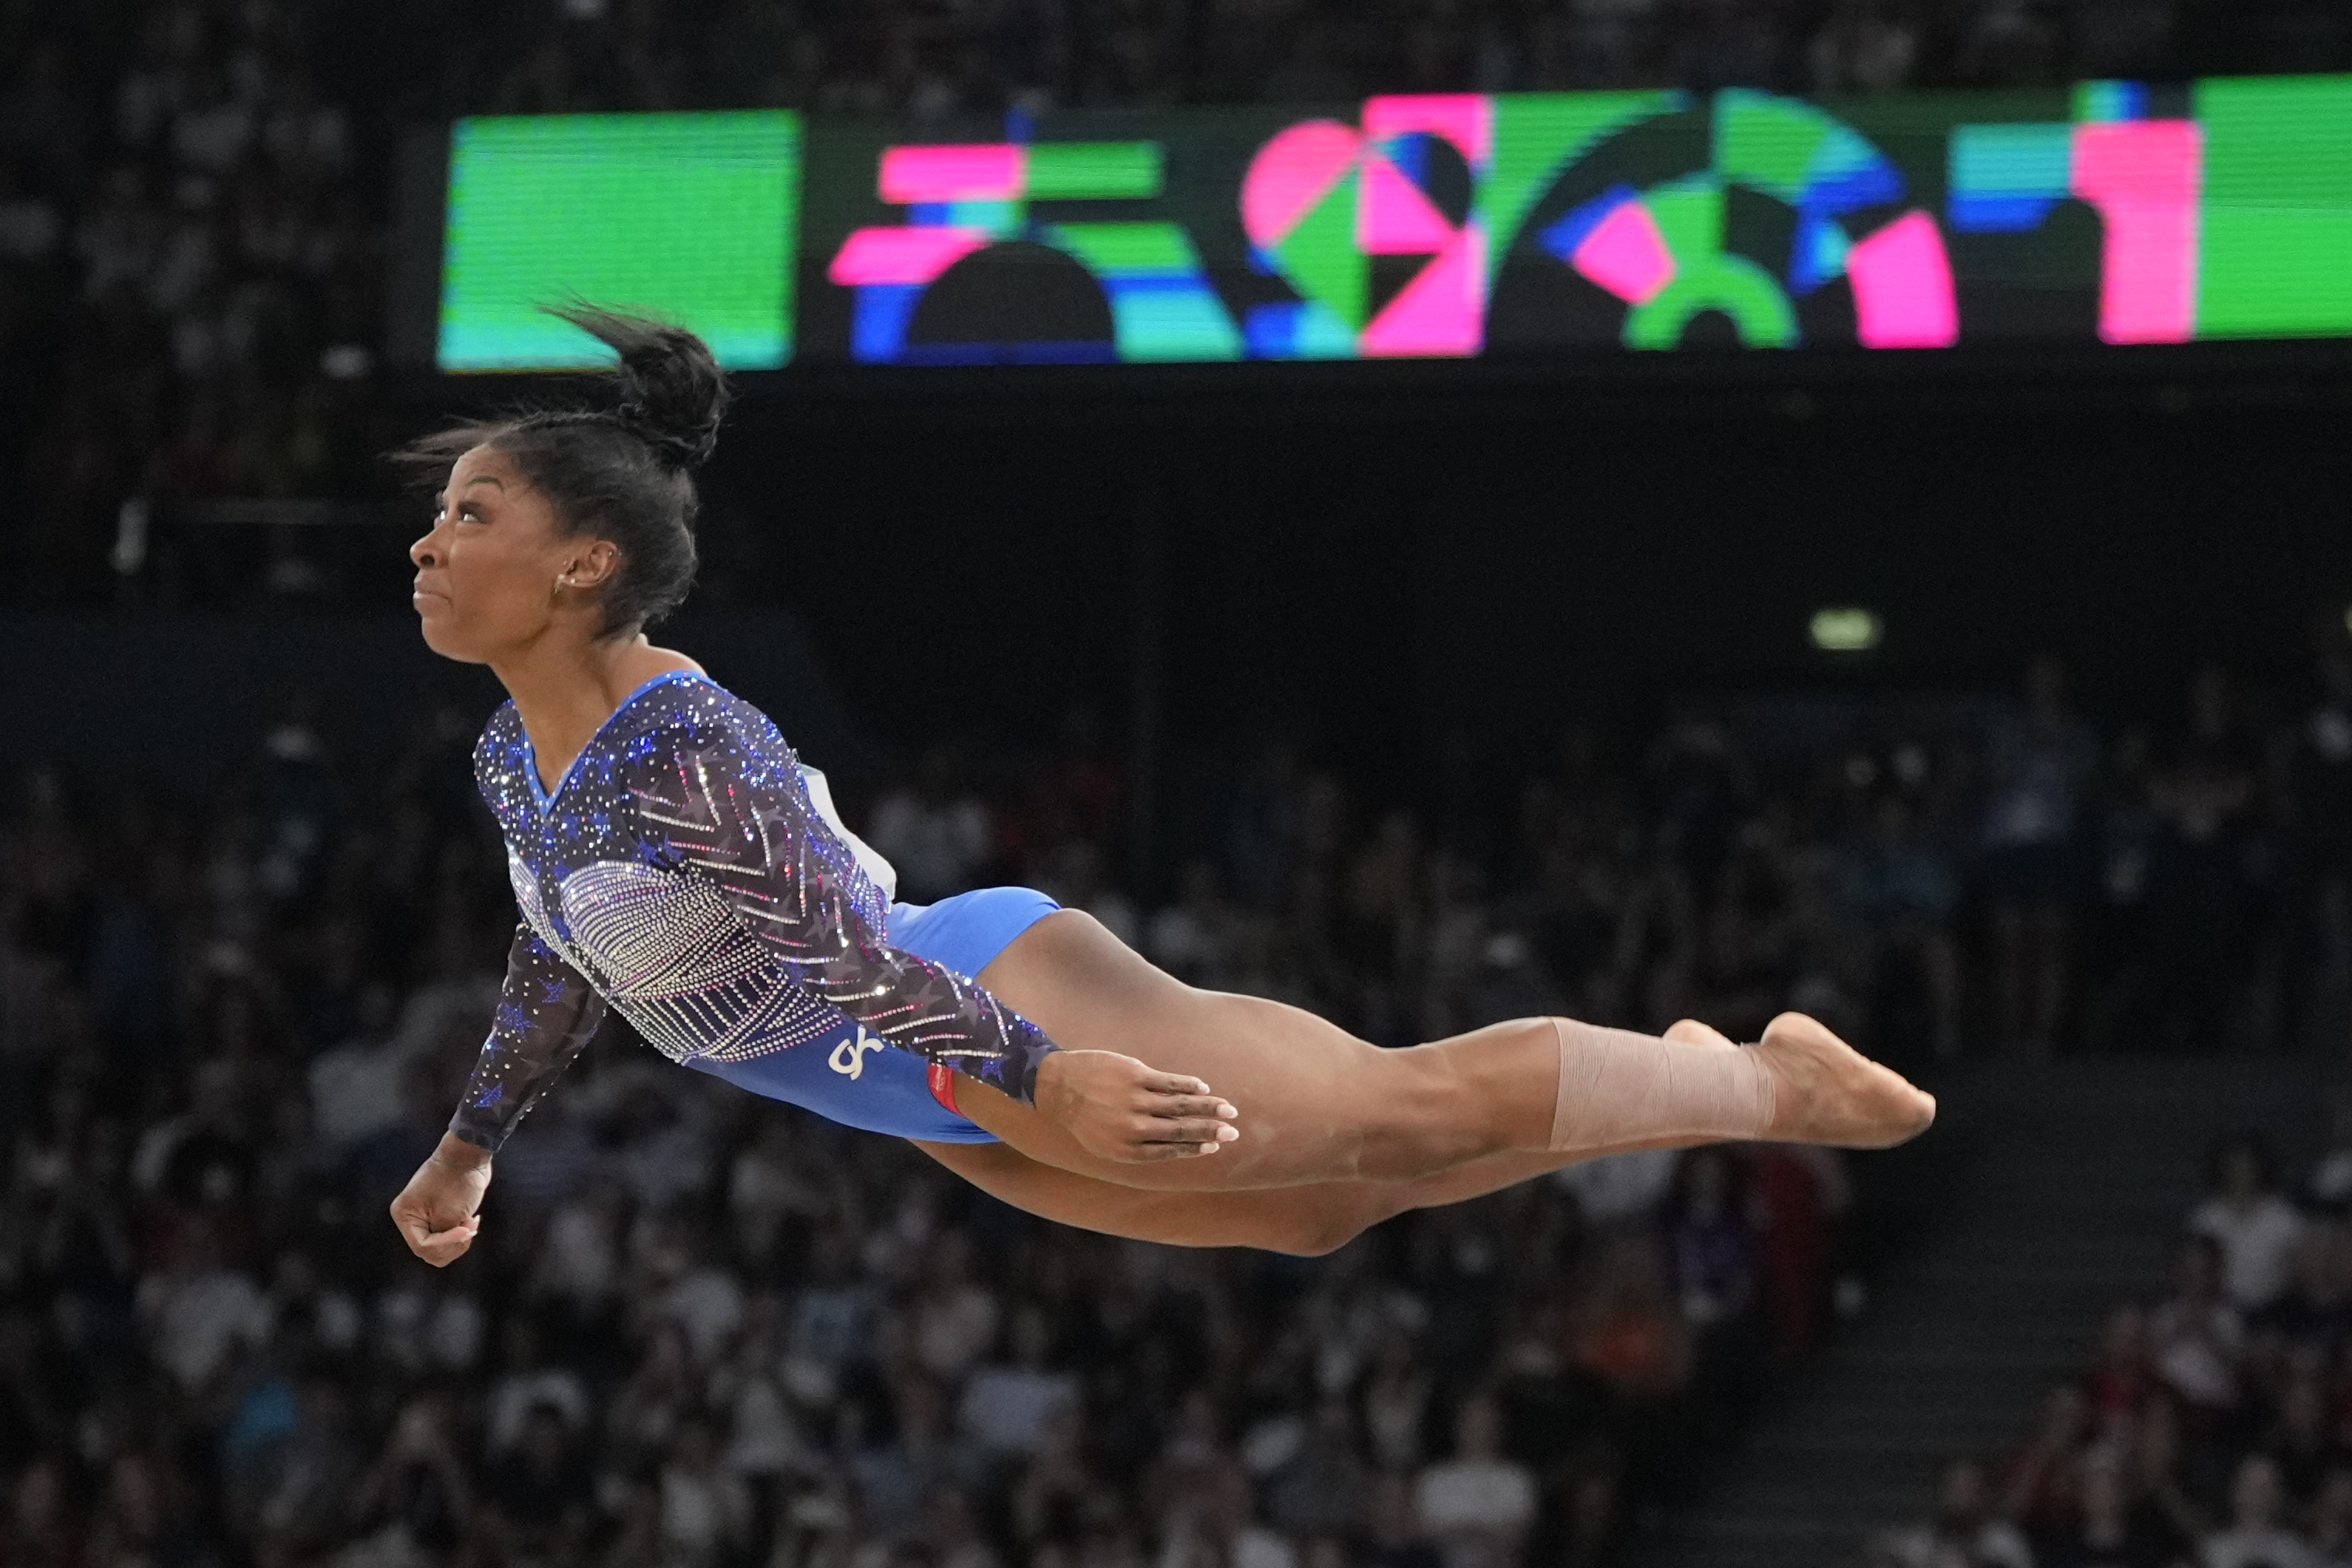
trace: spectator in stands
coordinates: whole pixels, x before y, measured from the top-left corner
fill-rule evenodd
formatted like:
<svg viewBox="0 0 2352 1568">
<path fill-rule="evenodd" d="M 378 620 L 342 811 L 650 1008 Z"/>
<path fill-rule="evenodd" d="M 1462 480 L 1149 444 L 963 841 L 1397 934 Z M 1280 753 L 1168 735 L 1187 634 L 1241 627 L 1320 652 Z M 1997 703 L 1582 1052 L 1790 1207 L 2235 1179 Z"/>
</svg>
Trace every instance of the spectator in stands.
<svg viewBox="0 0 2352 1568">
<path fill-rule="evenodd" d="M 141 1314 L 148 1328 L 150 1349 L 158 1365 L 171 1376 L 183 1395 L 197 1402 L 217 1397 L 225 1382 L 236 1371 L 244 1354 L 266 1341 L 271 1326 L 268 1301 L 250 1275 L 226 1260 L 213 1227 L 201 1222 L 191 1228 L 164 1268 L 142 1281 L 139 1291 Z"/>
<path fill-rule="evenodd" d="M 1353 1415 L 1346 1400 L 1333 1396 L 1319 1402 L 1294 1456 L 1274 1469 L 1267 1478 L 1266 1508 L 1270 1521 L 1294 1541 L 1344 1541 L 1360 1528 L 1372 1479 L 1359 1451 Z"/>
<path fill-rule="evenodd" d="M 356 1568 L 402 1568 L 447 1552 L 459 1542 L 471 1521 L 474 1491 L 462 1459 L 448 1432 L 446 1410 L 439 1401 L 427 1397 L 412 1401 L 401 1410 L 381 1455 L 361 1480 L 352 1500 L 352 1521 L 359 1538 L 345 1560 Z"/>
<path fill-rule="evenodd" d="M 1628 1406 L 1656 1417 L 1675 1406 L 1688 1388 L 1694 1369 L 1694 1344 L 1689 1325 L 1675 1306 L 1649 1238 L 1622 1234 L 1602 1240 L 1571 1305 L 1570 1338 L 1576 1364 Z"/>
<path fill-rule="evenodd" d="M 2038 1427 L 2002 1478 L 1999 1505 L 2000 1514 L 2036 1540 L 2063 1532 L 2082 1513 L 2080 1462 L 2090 1430 L 2091 1408 L 2082 1390 L 2071 1382 L 2053 1389 Z"/>
<path fill-rule="evenodd" d="M 1475 1396 L 1463 1401 L 1454 1417 L 1454 1457 L 1423 1469 L 1415 1486 L 1415 1508 L 1423 1528 L 1437 1547 L 1444 1568 L 1509 1568 L 1536 1518 L 1536 1481 L 1528 1469 L 1502 1454 L 1502 1412 L 1489 1396 Z"/>
<path fill-rule="evenodd" d="M 2080 1382 L 2094 1418 L 2109 1425 L 2135 1416 L 2151 1393 L 2154 1379 L 2147 1312 L 2135 1303 L 2119 1304 L 2111 1311 L 2101 1333 L 2097 1358 Z"/>
<path fill-rule="evenodd" d="M 1835 1282 L 1839 1222 L 1854 1197 L 1845 1157 L 1840 1152 L 1788 1145 L 1755 1145 L 1747 1151 L 1744 1165 L 1758 1216 L 1758 1275 L 1763 1322 L 1778 1354 L 1790 1359 L 1814 1349 L 1828 1333 Z"/>
<path fill-rule="evenodd" d="M 2175 1049 L 2204 1052 L 2224 1050 L 2239 1039 L 2249 1022 L 2242 1009 L 2262 886 L 2258 879 L 2269 856 L 2257 852 L 2259 757 L 2243 720 L 2237 691 L 2226 670 L 2207 665 L 2191 681 L 2182 726 L 2163 748 L 2150 794 L 2159 829 L 2152 873 L 2160 1019 Z"/>
<path fill-rule="evenodd" d="M 2352 1563 L 2352 1468 L 2339 1466 L 2330 1470 L 2321 1487 L 2313 1511 L 2312 1541 L 2319 1568 L 2344 1568 Z"/>
<path fill-rule="evenodd" d="M 581 1560 L 595 1524 L 594 1473 L 589 1458 L 578 1446 L 574 1418 L 551 1398 L 531 1404 L 509 1450 L 491 1462 L 485 1478 L 480 1523 L 502 1561 L 566 1563 Z"/>
<path fill-rule="evenodd" d="M 2274 1461 L 2263 1455 L 2250 1455 L 2238 1465 L 2230 1490 L 2230 1525 L 2208 1536 L 2200 1548 L 2200 1568 L 2315 1568 L 2317 1558 L 2307 1540 L 2284 1523 L 2287 1499 Z"/>
<path fill-rule="evenodd" d="M 1709 1146 L 1685 1155 L 1665 1216 L 1666 1239 L 1670 1265 L 1685 1318 L 1702 1331 L 1742 1320 L 1755 1307 L 1757 1238 L 1736 1163 L 1727 1150 Z"/>
<path fill-rule="evenodd" d="M 1695 1337 L 1703 1403 L 1717 1414 L 1717 1436 L 1726 1437 L 1743 1420 L 1756 1396 L 1756 1370 L 1760 1364 L 1757 1314 L 1759 1289 L 1759 1237 L 1742 1166 L 1726 1148 L 1707 1147 L 1686 1154 L 1664 1217 L 1666 1257 L 1683 1314 Z"/>
<path fill-rule="evenodd" d="M 2034 1568 L 2034 1558 L 2023 1536 L 2011 1524 L 1994 1514 L 1984 1467 L 1977 1460 L 1963 1458 L 1948 1464 L 1937 1484 L 1934 1513 L 1928 1521 L 1880 1536 L 1870 1544 L 1871 1568 Z"/>
<path fill-rule="evenodd" d="M 2202 1524 L 2201 1516 L 2190 1503 L 2179 1479 L 2179 1425 L 2170 1401 L 2159 1396 L 2151 1399 L 2143 1410 L 2124 1460 L 2129 1500 L 2126 1527 L 2132 1540 L 2146 1543 L 2167 1565 L 2191 1561 Z"/>
<path fill-rule="evenodd" d="M 2308 1218 L 2293 1260 L 2294 1278 L 2288 1292 L 2267 1314 L 2269 1322 L 2299 1351 L 2315 1356 L 2328 1355 L 2352 1337 L 2352 1226 L 2341 1213 Z"/>
<path fill-rule="evenodd" d="M 2109 1450 L 2094 1448 L 2077 1457 L 2079 1514 L 2061 1527 L 2036 1536 L 2032 1543 L 2037 1568 L 2184 1568 L 2189 1562 L 2189 1543 L 2172 1530 L 2159 1512 L 2133 1507 L 2122 1460 Z"/>
<path fill-rule="evenodd" d="M 2326 1477 L 2348 1458 L 2336 1437 L 2326 1381 L 2319 1366 L 2299 1357 L 2301 1364 L 2288 1366 L 2277 1391 L 2271 1427 L 2260 1439 L 2261 1451 L 2272 1459 L 2291 1510 L 2297 1518 L 2308 1518 Z"/>
<path fill-rule="evenodd" d="M 1870 985 L 1874 992 L 1887 984 L 1898 965 L 1906 967 L 1927 997 L 1930 1047 L 1939 1058 L 1956 1055 L 1960 1044 L 1961 962 L 1951 923 L 1960 893 L 1957 877 L 1921 828 L 1916 805 L 1899 791 L 1890 789 L 1867 805 L 1866 827 L 1842 852 L 1839 879 L 1841 897 L 1869 954 Z"/>
<path fill-rule="evenodd" d="M 1840 0 L 1805 49 L 1807 72 L 1814 92 L 1830 94 L 1852 91 L 1884 92 L 1898 89 L 1911 84 L 1920 54 L 1918 35 L 1897 0 Z"/>
<path fill-rule="evenodd" d="M 191 1487 L 180 1466 L 155 1451 L 131 1449 L 122 1453 L 105 1468 L 102 1490 L 86 1537 L 87 1561 L 109 1564 L 194 1561 L 204 1548 L 202 1530 Z"/>
<path fill-rule="evenodd" d="M 723 1467 L 718 1436 L 708 1417 L 697 1411 L 680 1422 L 658 1476 L 659 1531 L 664 1548 L 662 1563 L 683 1568 L 709 1568 L 736 1560 L 749 1545 L 752 1518 L 751 1495 L 741 1478 Z"/>
<path fill-rule="evenodd" d="M 2183 1554 L 2204 1532 L 2209 1519 L 2200 1504 L 2191 1499 L 2179 1401 L 2161 1393 L 2147 1401 L 2131 1433 L 2127 1458 L 2134 1516 L 2148 1532 L 2173 1540 Z"/>
<path fill-rule="evenodd" d="M 2251 1133 L 2225 1139 L 2213 1149 L 2208 1163 L 2209 1196 L 2189 1213 L 2187 1223 L 2190 1234 L 2211 1239 L 2221 1253 L 2223 1289 L 2231 1303 L 2242 1313 L 2261 1313 L 2279 1302 L 2291 1285 L 2296 1252 L 2304 1235 L 2304 1220 L 2293 1204 L 2278 1191 L 2272 1156 L 2264 1141 Z"/>
<path fill-rule="evenodd" d="M 911 903 L 927 904 L 976 885 L 982 869 L 995 851 L 993 829 L 988 809 L 967 781 L 961 748 L 945 743 L 933 746 L 924 756 L 916 782 L 886 792 L 876 804 L 868 836 L 875 849 L 892 863 L 899 875 L 898 897 Z"/>
<path fill-rule="evenodd" d="M 2235 1409 L 2240 1401 L 2239 1362 L 2243 1347 L 2243 1324 L 2239 1312 L 2222 1292 L 2223 1261 L 2219 1245 L 2210 1236 L 2194 1235 L 2183 1239 L 2176 1252 L 2174 1296 L 2155 1309 L 2149 1316 L 2148 1333 L 2157 1375 L 2192 1411 L 2210 1417 Z"/>
<path fill-rule="evenodd" d="M 79 1528 L 69 1499 L 63 1467 L 53 1460 L 38 1460 L 19 1471 L 8 1496 L 5 1520 L 0 1521 L 0 1562 L 33 1568 L 70 1568 L 79 1561 Z"/>
<path fill-rule="evenodd" d="M 1188 862 L 1180 877 L 1178 900 L 1153 915 L 1143 931 L 1144 951 L 1158 964 L 1188 983 L 1213 989 L 1234 984 L 1246 939 L 1246 915 L 1226 898 L 1218 867 L 1207 859 Z"/>
<path fill-rule="evenodd" d="M 2317 1210 L 2335 1215 L 2352 1213 L 2352 1083 L 2332 1084 L 2326 1093 L 2329 1138 L 2328 1150 L 2314 1164 L 2305 1184 L 2305 1197 Z"/>
<path fill-rule="evenodd" d="M 2022 710 L 1994 728 L 1987 742 L 1988 795 L 1981 834 L 1982 876 L 1994 948 L 1992 996 L 1995 1041 L 2002 1049 L 2047 1055 L 2067 1017 L 2073 955 L 2073 911 L 2084 800 L 2097 762 L 2096 738 L 2069 706 L 2065 668 L 2055 657 L 2043 656 L 2029 668 Z"/>
<path fill-rule="evenodd" d="M 2282 1044 L 2291 1051 L 2336 1043 L 2352 995 L 2352 647 L 2341 624 L 2330 624 L 2322 632 L 2311 700 L 2291 743 L 2288 766 L 2288 804 L 2292 815 L 2282 892 L 2290 963 L 2283 998 Z"/>
<path fill-rule="evenodd" d="M 1013 1312 L 1008 1333 L 1011 1360 L 977 1366 L 967 1381 L 958 1416 L 962 1432 L 995 1460 L 1028 1457 L 1036 1452 L 1057 1420 L 1075 1409 L 1078 1390 L 1074 1376 L 1050 1369 L 1051 1333 L 1043 1310 L 1026 1303 Z"/>
<path fill-rule="evenodd" d="M 1415 1510 L 1415 1490 L 1409 1475 L 1391 1471 L 1375 1479 L 1370 1489 L 1359 1561 L 1367 1568 L 1442 1568 L 1442 1560 L 1422 1529 Z"/>
</svg>

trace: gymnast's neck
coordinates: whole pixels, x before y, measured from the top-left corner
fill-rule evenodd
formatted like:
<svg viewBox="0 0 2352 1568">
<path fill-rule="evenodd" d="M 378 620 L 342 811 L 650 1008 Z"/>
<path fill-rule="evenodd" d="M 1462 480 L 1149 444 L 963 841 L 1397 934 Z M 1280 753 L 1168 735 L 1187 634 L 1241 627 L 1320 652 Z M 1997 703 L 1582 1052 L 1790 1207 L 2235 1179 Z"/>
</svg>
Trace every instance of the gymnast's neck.
<svg viewBox="0 0 2352 1568">
<path fill-rule="evenodd" d="M 681 653 L 652 644 L 641 628 L 602 638 L 561 635 L 565 629 L 558 624 L 543 636 L 491 663 L 493 671 L 512 698 L 541 768 L 542 787 L 552 789 L 584 747 L 632 693 L 661 674 L 679 671 L 706 674 L 698 662 Z"/>
</svg>

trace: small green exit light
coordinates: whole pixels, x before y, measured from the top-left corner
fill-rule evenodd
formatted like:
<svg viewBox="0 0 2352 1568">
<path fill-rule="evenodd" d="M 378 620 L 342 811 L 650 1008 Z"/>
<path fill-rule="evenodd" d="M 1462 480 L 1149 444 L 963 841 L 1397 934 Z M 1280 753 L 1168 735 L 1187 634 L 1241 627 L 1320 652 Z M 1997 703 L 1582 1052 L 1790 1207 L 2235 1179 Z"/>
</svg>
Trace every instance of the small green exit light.
<svg viewBox="0 0 2352 1568">
<path fill-rule="evenodd" d="M 1834 653 L 1854 653 L 1867 652 L 1876 647 L 1884 637 L 1884 622 L 1874 612 L 1856 607 L 1825 607 L 1813 612 L 1809 626 L 1811 641 L 1817 649 Z"/>
</svg>

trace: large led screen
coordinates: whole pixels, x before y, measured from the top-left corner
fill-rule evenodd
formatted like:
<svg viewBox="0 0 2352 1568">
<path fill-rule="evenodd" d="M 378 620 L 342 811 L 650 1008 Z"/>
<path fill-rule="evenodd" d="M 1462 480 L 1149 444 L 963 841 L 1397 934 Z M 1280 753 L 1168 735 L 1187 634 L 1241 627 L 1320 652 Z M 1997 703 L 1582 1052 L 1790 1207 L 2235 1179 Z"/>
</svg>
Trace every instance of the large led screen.
<svg viewBox="0 0 2352 1568">
<path fill-rule="evenodd" d="M 1260 108 L 1051 114 L 992 140 L 772 113 L 470 119 L 452 132 L 437 361 L 449 371 L 580 362 L 587 341 L 530 307 L 568 294 L 664 309 L 708 334 L 729 363 L 944 364 L 1538 356 L 1701 345 L 1927 350 L 1992 342 L 2143 344 L 2352 334 L 2352 77 L 2222 79 L 2169 88 L 2101 81 L 2065 91 L 1917 94 L 1817 102 L 1753 91 L 1379 96 L 1339 109 Z"/>
</svg>

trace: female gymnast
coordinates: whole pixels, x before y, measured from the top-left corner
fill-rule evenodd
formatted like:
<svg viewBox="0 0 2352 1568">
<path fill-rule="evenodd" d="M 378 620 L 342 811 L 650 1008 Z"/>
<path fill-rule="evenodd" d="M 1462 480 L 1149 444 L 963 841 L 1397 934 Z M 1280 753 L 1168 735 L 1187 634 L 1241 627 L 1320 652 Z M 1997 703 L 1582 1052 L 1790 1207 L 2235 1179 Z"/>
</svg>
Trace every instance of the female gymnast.
<svg viewBox="0 0 2352 1568">
<path fill-rule="evenodd" d="M 1381 1050 L 1296 1007 L 1180 984 L 1128 948 L 1091 917 L 1024 888 L 981 889 L 921 908 L 891 902 L 892 871 L 841 823 L 822 775 L 802 766 L 771 721 L 643 631 L 684 599 L 696 565 L 694 469 L 709 455 L 729 392 L 709 350 L 687 330 L 580 306 L 558 312 L 617 350 L 617 397 L 609 407 L 545 409 L 427 436 L 405 455 L 440 482 L 436 517 L 411 551 L 424 640 L 444 657 L 489 664 L 513 698 L 491 718 L 476 752 L 478 781 L 501 828 L 520 915 L 499 1007 L 449 1131 L 391 1207 L 415 1253 L 446 1266 L 472 1245 L 496 1151 L 613 1008 L 672 1060 L 850 1125 L 901 1137 L 999 1198 L 1058 1222 L 1158 1242 L 1322 1253 L 1399 1211 L 1462 1200 L 1604 1152 L 1738 1138 L 1884 1147 L 1917 1134 L 1934 1116 L 1931 1098 L 1801 1015 L 1782 1015 L 1752 1047 L 1685 1021 L 1661 1039 L 1549 1017 L 1516 1020 L 1407 1050 Z"/>
</svg>

